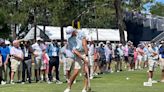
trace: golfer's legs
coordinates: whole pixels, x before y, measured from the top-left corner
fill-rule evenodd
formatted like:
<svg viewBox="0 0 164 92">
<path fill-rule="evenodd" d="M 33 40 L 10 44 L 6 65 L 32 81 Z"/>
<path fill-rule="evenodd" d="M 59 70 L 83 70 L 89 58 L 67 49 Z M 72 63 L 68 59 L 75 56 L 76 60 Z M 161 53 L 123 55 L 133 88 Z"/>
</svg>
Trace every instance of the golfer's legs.
<svg viewBox="0 0 164 92">
<path fill-rule="evenodd" d="M 79 71 L 79 69 L 74 69 L 74 73 L 73 74 L 70 78 L 70 84 L 69 82 L 68 86 L 70 89 L 74 81 L 78 75 Z"/>
</svg>

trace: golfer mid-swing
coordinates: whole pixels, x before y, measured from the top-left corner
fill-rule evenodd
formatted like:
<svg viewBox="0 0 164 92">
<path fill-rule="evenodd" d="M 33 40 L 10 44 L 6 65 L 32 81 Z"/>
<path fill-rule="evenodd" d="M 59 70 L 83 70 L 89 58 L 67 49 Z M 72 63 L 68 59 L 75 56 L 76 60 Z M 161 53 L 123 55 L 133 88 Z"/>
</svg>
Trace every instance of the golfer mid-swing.
<svg viewBox="0 0 164 92">
<path fill-rule="evenodd" d="M 86 92 L 90 86 L 90 84 L 88 74 L 89 74 L 88 67 L 88 52 L 87 43 L 85 35 L 82 31 L 78 31 L 77 33 L 76 28 L 75 30 L 72 26 L 68 26 L 66 29 L 66 33 L 68 45 L 68 49 L 70 49 L 73 53 L 75 56 L 74 67 L 74 71 L 72 75 L 69 80 L 68 85 L 68 86 L 65 90 L 64 92 L 70 92 L 72 84 L 73 84 L 73 82 L 76 78 L 78 74 L 80 69 L 83 68 L 84 76 L 84 86 L 82 90 L 82 92 Z"/>
</svg>

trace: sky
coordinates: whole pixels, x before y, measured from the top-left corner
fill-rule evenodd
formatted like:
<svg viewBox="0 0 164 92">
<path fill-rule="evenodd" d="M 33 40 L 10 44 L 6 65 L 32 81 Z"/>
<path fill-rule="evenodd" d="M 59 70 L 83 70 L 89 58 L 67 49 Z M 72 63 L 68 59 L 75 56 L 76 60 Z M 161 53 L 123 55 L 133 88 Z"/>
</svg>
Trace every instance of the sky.
<svg viewBox="0 0 164 92">
<path fill-rule="evenodd" d="M 164 4 L 164 0 L 155 0 L 158 2 L 163 2 Z"/>
</svg>

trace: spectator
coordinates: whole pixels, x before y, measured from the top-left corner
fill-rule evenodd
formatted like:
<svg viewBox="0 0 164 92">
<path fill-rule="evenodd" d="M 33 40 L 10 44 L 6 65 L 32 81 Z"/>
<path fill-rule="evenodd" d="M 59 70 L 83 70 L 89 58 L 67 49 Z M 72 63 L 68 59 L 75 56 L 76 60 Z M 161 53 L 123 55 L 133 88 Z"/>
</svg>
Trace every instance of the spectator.
<svg viewBox="0 0 164 92">
<path fill-rule="evenodd" d="M 88 45 L 89 51 L 88 50 L 89 60 L 89 66 L 90 70 L 89 68 L 90 72 L 90 79 L 93 79 L 93 75 L 94 69 L 93 71 L 94 67 L 93 68 L 94 64 L 94 48 L 95 50 L 94 46 L 94 42 L 92 41 L 90 41 Z"/>
<path fill-rule="evenodd" d="M 148 47 L 146 43 L 143 50 L 144 52 L 143 60 L 144 62 L 144 67 L 143 65 L 144 68 L 148 67 L 148 55 L 149 51 L 148 53 Z"/>
<path fill-rule="evenodd" d="M 120 60 L 119 69 L 119 71 L 122 71 L 122 67 L 123 57 L 124 53 L 123 52 L 123 48 L 122 44 L 119 44 L 119 48 L 118 48 Z"/>
<path fill-rule="evenodd" d="M 68 77 L 66 67 L 66 62 L 67 64 L 66 60 L 66 56 L 65 51 L 68 44 L 67 45 L 67 41 L 64 41 L 64 45 L 60 50 L 60 58 L 63 63 L 63 68 L 64 78 L 66 79 L 66 83 L 68 81 Z"/>
<path fill-rule="evenodd" d="M 23 56 L 24 56 L 22 51 L 20 47 L 19 46 L 19 41 L 18 40 L 14 40 L 13 42 L 13 46 L 10 51 L 11 59 L 10 57 L 11 65 L 11 79 L 10 83 L 13 84 L 14 84 L 14 77 L 15 73 L 18 69 L 18 65 L 21 64 L 19 63 L 23 61 Z"/>
<path fill-rule="evenodd" d="M 151 83 L 156 83 L 158 82 L 152 79 L 153 77 L 155 66 L 158 59 L 158 54 L 157 50 L 154 45 L 149 44 L 148 46 L 148 50 L 150 54 L 149 55 L 149 59 L 148 66 L 149 64 L 148 77 L 148 83 L 153 84 Z"/>
<path fill-rule="evenodd" d="M 110 42 L 108 41 L 107 40 L 105 47 L 104 46 L 105 51 L 106 61 L 106 70 L 107 72 L 111 72 L 112 73 L 113 72 L 111 67 L 112 57 L 112 47 Z"/>
<path fill-rule="evenodd" d="M 133 71 L 134 69 L 134 49 L 132 44 L 130 42 L 128 45 L 128 57 L 129 67 L 128 71 Z"/>
<path fill-rule="evenodd" d="M 49 84 L 50 82 L 48 79 L 49 65 L 49 59 L 50 61 L 49 57 L 46 52 L 46 47 L 43 47 L 42 50 L 42 55 L 41 62 L 42 60 L 41 65 L 41 80 L 43 81 L 45 77 L 47 83 Z M 46 76 L 43 76 L 44 75 Z"/>
<path fill-rule="evenodd" d="M 104 73 L 104 71 L 106 67 L 105 65 L 106 65 L 105 51 L 104 47 L 103 46 L 103 42 L 100 42 L 100 46 L 98 50 L 99 52 L 100 57 L 99 62 L 99 64 L 100 74 Z"/>
<path fill-rule="evenodd" d="M 34 57 L 35 69 L 35 77 L 37 83 L 40 79 L 40 73 L 41 61 L 42 53 L 42 49 L 41 48 L 43 39 L 42 39 L 39 37 L 37 37 L 37 42 L 32 45 L 33 51 L 34 49 L 34 53 L 35 59 Z"/>
<path fill-rule="evenodd" d="M 22 84 L 24 84 L 26 80 L 26 79 L 25 75 L 27 71 L 27 74 L 28 82 L 31 83 L 31 75 L 32 61 L 32 55 L 34 51 L 30 45 L 30 42 L 29 41 L 25 41 L 24 44 L 23 48 L 22 49 L 22 50 L 24 54 L 24 59 L 22 63 L 23 68 L 22 73 Z"/>
<path fill-rule="evenodd" d="M 94 51 L 94 73 L 92 73 L 96 76 L 97 74 L 98 76 L 97 71 L 99 67 L 98 68 L 98 63 L 100 56 L 98 51 L 98 47 L 95 47 L 95 44 L 94 47 L 95 48 Z"/>
<path fill-rule="evenodd" d="M 128 65 L 128 45 L 127 43 L 123 49 L 124 55 L 125 67 L 126 69 Z"/>
<path fill-rule="evenodd" d="M 134 49 L 134 57 L 135 69 L 137 69 L 136 66 L 137 68 L 136 64 L 137 66 L 137 59 L 138 53 L 136 49 L 136 46 Z"/>
<path fill-rule="evenodd" d="M 161 74 L 162 79 L 161 77 L 161 82 L 164 82 L 164 41 L 161 42 L 162 46 L 160 46 L 159 51 L 159 55 L 160 53 L 159 57 L 160 65 L 162 71 Z"/>
<path fill-rule="evenodd" d="M 68 48 L 68 44 L 66 43 L 65 42 L 65 46 L 60 49 L 62 50 L 60 50 L 62 55 L 64 56 L 65 60 L 64 64 L 65 62 L 65 69 L 66 73 L 67 83 L 70 83 L 71 71 L 73 68 L 76 69 L 74 66 L 75 62 L 75 57 L 71 50 Z"/>
<path fill-rule="evenodd" d="M 53 75 L 52 77 L 52 72 L 53 66 L 55 66 L 56 80 L 56 84 L 62 84 L 62 83 L 59 78 L 59 47 L 57 43 L 57 41 L 53 40 L 51 44 L 49 44 L 49 46 L 47 48 L 47 52 L 50 59 L 49 64 L 49 72 L 48 77 L 49 75 L 49 80 L 52 81 Z"/>
<path fill-rule="evenodd" d="M 139 44 L 136 50 L 137 50 L 137 62 L 135 63 L 136 65 L 135 64 L 135 69 L 141 69 L 142 67 L 141 68 L 142 65 L 144 53 L 143 48 L 144 47 L 140 44 Z"/>
<path fill-rule="evenodd" d="M 8 64 L 9 58 L 10 50 L 8 46 L 6 46 L 5 41 L 6 40 L 2 40 L 0 50 L 2 58 L 2 69 L 4 73 L 3 81 L 1 83 L 2 85 L 6 84 L 7 80 L 8 71 L 8 67 L 9 63 Z"/>
<path fill-rule="evenodd" d="M 2 55 L 0 53 L 0 84 L 3 84 L 1 82 L 3 81 L 2 76 Z"/>
<path fill-rule="evenodd" d="M 116 47 L 114 51 L 115 55 L 114 54 L 115 58 L 115 63 L 116 61 L 115 66 L 115 72 L 120 72 L 120 67 L 121 63 L 120 59 L 119 46 L 117 44 Z"/>
</svg>

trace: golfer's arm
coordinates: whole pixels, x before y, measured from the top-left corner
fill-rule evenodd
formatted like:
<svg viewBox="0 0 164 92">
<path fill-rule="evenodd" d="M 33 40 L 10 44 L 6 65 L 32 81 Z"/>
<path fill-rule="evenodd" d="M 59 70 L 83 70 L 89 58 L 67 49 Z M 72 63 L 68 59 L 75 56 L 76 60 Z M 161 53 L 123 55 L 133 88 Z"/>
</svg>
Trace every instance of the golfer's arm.
<svg viewBox="0 0 164 92">
<path fill-rule="evenodd" d="M 84 59 L 80 53 L 80 52 L 75 49 L 76 50 L 71 51 L 79 57 L 79 58 Z"/>
<path fill-rule="evenodd" d="M 88 51 L 87 42 L 86 38 L 83 38 L 82 40 L 82 44 L 86 55 L 88 55 Z"/>
</svg>

